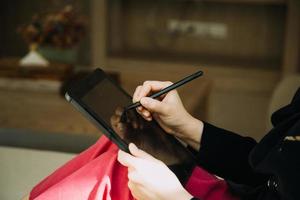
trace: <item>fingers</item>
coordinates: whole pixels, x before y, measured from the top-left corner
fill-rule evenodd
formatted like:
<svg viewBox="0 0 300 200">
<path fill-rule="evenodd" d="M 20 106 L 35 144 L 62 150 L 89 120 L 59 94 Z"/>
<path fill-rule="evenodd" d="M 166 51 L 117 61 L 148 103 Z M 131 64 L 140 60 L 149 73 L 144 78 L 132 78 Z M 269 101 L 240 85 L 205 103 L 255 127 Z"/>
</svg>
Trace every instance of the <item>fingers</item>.
<svg viewBox="0 0 300 200">
<path fill-rule="evenodd" d="M 143 84 L 143 85 L 137 87 L 134 93 L 133 98 L 133 102 L 137 102 L 141 100 L 144 97 L 146 97 L 150 95 L 151 93 L 159 91 L 171 85 L 172 83 L 173 82 L 165 81 L 166 82 L 158 81 L 145 81 Z M 157 104 L 153 104 L 153 106 L 154 106 L 152 110 L 148 110 L 147 111 L 148 107 L 143 108 L 141 106 L 137 108 L 137 112 L 143 116 L 143 118 L 147 120 L 147 121 L 151 121 L 152 119 L 152 117 L 151 112 L 155 112 L 160 111 L 160 108 L 157 108 Z M 150 107 L 152 105 L 151 103 Z"/>
<path fill-rule="evenodd" d="M 142 114 L 142 117 L 148 121 L 151 121 L 153 117 L 152 116 L 152 115 L 149 111 L 142 107 L 139 107 L 137 111 L 141 116 Z"/>
<path fill-rule="evenodd" d="M 119 150 L 118 153 L 118 161 L 123 165 L 129 168 L 135 168 L 137 165 L 137 161 L 135 157 L 121 150 Z"/>
<path fill-rule="evenodd" d="M 143 165 L 143 160 L 149 160 L 157 162 L 159 162 L 159 161 L 149 154 L 142 150 L 137 148 L 133 143 L 129 143 L 129 148 L 131 155 L 123 151 L 119 150 L 118 155 L 118 161 L 123 165 L 129 168 L 133 168 L 135 169 L 139 168 L 140 165 Z"/>
<path fill-rule="evenodd" d="M 135 200 L 136 199 L 145 199 L 143 195 L 144 193 L 145 195 L 144 187 L 143 189 L 142 185 L 137 183 L 130 180 L 128 182 L 128 188 L 130 189 L 131 193 Z"/>
<path fill-rule="evenodd" d="M 146 81 L 142 84 L 144 85 L 139 89 L 139 93 L 137 95 L 137 101 L 138 101 L 143 97 L 149 96 L 151 93 L 159 91 L 171 85 L 173 83 L 168 81 L 163 82 L 159 81 Z"/>
<path fill-rule="evenodd" d="M 137 158 L 151 159 L 151 160 L 155 159 L 154 157 L 142 150 L 137 148 L 135 144 L 131 143 L 130 142 L 129 147 L 130 153 L 134 156 L 139 157 Z"/>
<path fill-rule="evenodd" d="M 167 114 L 169 109 L 169 105 L 161 101 L 158 101 L 158 100 L 147 97 L 143 97 L 140 101 L 143 106 L 148 110 L 151 112 L 152 112 L 160 114 Z"/>
<path fill-rule="evenodd" d="M 129 183 L 128 181 L 128 186 L 130 189 L 134 189 L 132 187 L 137 184 L 141 184 L 143 183 L 143 179 L 140 177 L 139 170 L 137 170 L 137 169 L 139 165 L 138 160 L 140 158 L 137 158 L 123 151 L 119 150 L 118 155 L 118 161 L 123 165 L 127 167 L 128 167 L 128 177 Z M 136 146 L 131 143 L 129 146 L 130 151 L 136 155 L 140 155 L 143 153 L 138 151 L 140 151 Z"/>
<path fill-rule="evenodd" d="M 134 104 L 136 102 L 139 101 L 138 98 L 140 91 L 142 87 L 143 86 L 138 86 L 135 91 L 133 95 L 133 96 L 132 100 Z"/>
<path fill-rule="evenodd" d="M 143 116 L 144 116 L 145 120 L 147 116 L 150 119 L 146 119 L 149 121 L 152 120 L 150 112 L 142 108 L 142 106 L 141 106 L 137 108 L 137 112 Z M 138 102 L 140 100 L 139 95 L 142 88 L 142 86 L 138 86 L 135 91 L 133 95 L 132 101 L 134 102 L 132 103 Z"/>
</svg>

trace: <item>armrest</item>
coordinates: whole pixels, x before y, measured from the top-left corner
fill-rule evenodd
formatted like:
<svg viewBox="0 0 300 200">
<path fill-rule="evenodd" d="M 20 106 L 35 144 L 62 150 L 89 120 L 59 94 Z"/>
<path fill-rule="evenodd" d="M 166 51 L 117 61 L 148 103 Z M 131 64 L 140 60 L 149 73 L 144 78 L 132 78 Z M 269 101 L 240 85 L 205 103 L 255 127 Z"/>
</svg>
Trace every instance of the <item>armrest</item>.
<svg viewBox="0 0 300 200">
<path fill-rule="evenodd" d="M 98 140 L 98 136 L 77 135 L 73 134 L 53 133 L 36 132 L 20 129 L 0 129 L 0 146 L 7 146 L 27 148 L 45 150 L 73 153 L 78 153 L 86 149 Z"/>
</svg>

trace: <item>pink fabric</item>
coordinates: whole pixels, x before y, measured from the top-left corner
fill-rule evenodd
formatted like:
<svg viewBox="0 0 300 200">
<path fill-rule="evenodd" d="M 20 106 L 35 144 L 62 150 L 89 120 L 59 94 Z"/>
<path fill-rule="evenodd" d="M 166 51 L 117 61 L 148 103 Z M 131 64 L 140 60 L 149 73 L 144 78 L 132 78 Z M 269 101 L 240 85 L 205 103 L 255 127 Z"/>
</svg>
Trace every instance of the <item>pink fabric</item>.
<svg viewBox="0 0 300 200">
<path fill-rule="evenodd" d="M 108 200 L 129 200 L 133 199 L 127 185 L 128 180 L 127 177 L 127 169 L 117 162 L 117 154 L 118 148 L 105 137 L 101 137 L 95 144 L 58 169 L 33 188 L 30 194 L 30 200 L 34 199 L 37 200 Z"/>
<path fill-rule="evenodd" d="M 95 144 L 58 169 L 33 188 L 30 194 L 30 200 L 130 200 L 134 199 L 131 194 L 127 186 L 127 169 L 117 162 L 117 154 L 118 148 L 105 137 L 101 137 Z M 193 172 L 191 177 L 187 183 L 186 187 L 189 192 L 193 195 L 204 200 L 214 200 L 218 199 L 227 200 L 237 200 L 228 192 L 228 188 L 225 182 L 216 178 L 197 166 Z"/>
<path fill-rule="evenodd" d="M 218 178 L 199 167 L 195 167 L 185 187 L 192 195 L 201 199 L 202 200 L 236 200 L 240 199 L 236 197 L 231 194 L 228 187 L 226 182 L 225 181 Z"/>
</svg>

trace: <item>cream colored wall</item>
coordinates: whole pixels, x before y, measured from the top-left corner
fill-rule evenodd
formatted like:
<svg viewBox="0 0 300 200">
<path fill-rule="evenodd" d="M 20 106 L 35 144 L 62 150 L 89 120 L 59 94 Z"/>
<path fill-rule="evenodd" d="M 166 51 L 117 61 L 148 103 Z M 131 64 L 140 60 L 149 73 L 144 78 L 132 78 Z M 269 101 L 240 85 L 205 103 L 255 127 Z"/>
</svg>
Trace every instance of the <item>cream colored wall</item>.
<svg viewBox="0 0 300 200">
<path fill-rule="evenodd" d="M 268 110 L 271 93 L 271 91 L 265 92 L 249 92 L 229 90 L 227 91 L 222 91 L 214 90 L 211 94 L 210 100 L 209 115 L 209 121 L 218 126 L 228 129 L 245 136 L 249 136 L 253 137 L 258 140 L 266 133 L 266 126 L 267 110 Z"/>
<path fill-rule="evenodd" d="M 237 70 L 221 69 L 219 68 L 209 74 L 214 81 L 214 86 L 211 93 L 209 107 L 209 120 L 217 125 L 231 130 L 246 136 L 251 136 L 258 140 L 266 133 L 268 116 L 267 114 L 272 93 L 275 87 L 278 83 L 280 79 L 280 75 L 278 72 L 263 70 Z"/>
</svg>

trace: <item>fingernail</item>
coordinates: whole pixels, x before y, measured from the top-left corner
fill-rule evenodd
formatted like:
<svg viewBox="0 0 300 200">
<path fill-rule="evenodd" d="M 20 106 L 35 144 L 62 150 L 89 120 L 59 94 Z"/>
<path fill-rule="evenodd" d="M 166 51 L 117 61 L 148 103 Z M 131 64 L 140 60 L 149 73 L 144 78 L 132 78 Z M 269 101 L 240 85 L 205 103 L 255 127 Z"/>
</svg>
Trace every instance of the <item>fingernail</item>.
<svg viewBox="0 0 300 200">
<path fill-rule="evenodd" d="M 143 113 L 143 114 L 145 117 L 149 117 L 150 115 L 150 113 L 149 112 L 145 110 Z"/>
<path fill-rule="evenodd" d="M 130 143 L 130 145 L 129 145 L 131 149 L 135 151 L 139 149 L 137 147 L 134 143 Z"/>
<path fill-rule="evenodd" d="M 152 119 L 153 118 L 149 117 L 145 119 L 148 121 L 151 121 Z"/>
</svg>

